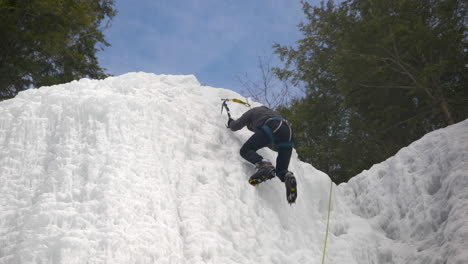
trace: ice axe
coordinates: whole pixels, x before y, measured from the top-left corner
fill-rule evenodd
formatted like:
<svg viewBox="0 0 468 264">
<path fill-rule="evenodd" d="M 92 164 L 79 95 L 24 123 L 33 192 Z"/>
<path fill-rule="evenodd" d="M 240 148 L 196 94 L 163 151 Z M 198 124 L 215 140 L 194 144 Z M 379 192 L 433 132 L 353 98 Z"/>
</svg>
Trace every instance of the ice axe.
<svg viewBox="0 0 468 264">
<path fill-rule="evenodd" d="M 239 99 L 233 98 L 235 99 L 220 99 L 222 100 L 235 102 L 246 106 L 250 108 L 251 108 L 251 105 L 247 102 L 243 101 Z"/>
<path fill-rule="evenodd" d="M 222 113 L 224 108 L 226 109 L 228 116 L 229 119 L 231 119 L 231 116 L 229 107 L 227 106 L 227 102 L 231 101 L 232 102 L 238 103 L 248 107 L 251 108 L 251 106 L 250 104 L 239 99 L 234 98 L 234 99 L 225 98 L 220 100 L 224 101 L 223 102 L 221 108 L 221 115 Z"/>
<path fill-rule="evenodd" d="M 226 102 L 230 100 L 231 99 L 221 99 L 223 102 L 221 108 L 221 114 L 223 113 L 223 109 L 225 108 L 228 115 L 228 118 L 231 119 L 231 116 L 229 107 L 228 107 Z"/>
<path fill-rule="evenodd" d="M 230 115 L 230 111 L 227 105 L 227 102 L 230 101 L 238 103 L 248 107 L 251 108 L 251 106 L 250 104 L 239 99 L 235 99 L 224 98 L 226 99 L 221 99 L 223 102 L 221 109 L 221 115 L 223 111 L 223 108 L 226 108 L 227 113 L 229 118 L 231 117 Z"/>
</svg>

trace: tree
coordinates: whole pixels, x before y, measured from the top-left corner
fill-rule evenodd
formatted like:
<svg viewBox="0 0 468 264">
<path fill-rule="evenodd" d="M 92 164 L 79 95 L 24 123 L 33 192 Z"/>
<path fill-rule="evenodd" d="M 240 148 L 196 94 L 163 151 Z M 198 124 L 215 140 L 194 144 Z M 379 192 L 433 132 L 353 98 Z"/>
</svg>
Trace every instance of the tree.
<svg viewBox="0 0 468 264">
<path fill-rule="evenodd" d="M 466 1 L 456 0 L 399 0 L 391 1 L 349 0 L 336 5 L 333 1 L 323 2 L 320 7 L 314 7 L 305 2 L 303 8 L 308 21 L 299 27 L 304 35 L 297 48 L 276 45 L 276 53 L 287 63 L 285 68 L 275 70 L 280 80 L 290 80 L 296 85 L 304 86 L 308 91 L 305 99 L 296 102 L 285 114 L 292 113 L 305 116 L 310 127 L 296 127 L 298 145 L 312 148 L 313 155 L 299 151 L 300 155 L 313 157 L 312 163 L 329 174 L 337 175 L 341 183 L 371 165 L 392 155 L 401 148 L 428 132 L 468 118 L 467 65 L 466 19 L 467 11 Z"/>
<path fill-rule="evenodd" d="M 67 82 L 81 77 L 101 78 L 105 76 L 104 69 L 99 66 L 95 53 L 110 44 L 105 41 L 103 32 L 117 12 L 113 9 L 114 0 L 85 0 L 81 1 L 67 0 L 0 0 L 0 16 L 3 20 L 0 24 L 0 100 L 12 98 L 20 91 L 33 87 L 37 87 Z"/>
<path fill-rule="evenodd" d="M 280 106 L 288 105 L 291 100 L 296 96 L 287 82 L 279 83 L 279 80 L 275 77 L 274 69 L 271 65 L 271 57 L 266 58 L 258 56 L 258 67 L 261 78 L 260 80 L 252 80 L 246 73 L 237 77 L 239 82 L 246 91 L 241 91 L 251 97 L 256 101 L 261 103 L 270 108 L 275 109 Z"/>
</svg>

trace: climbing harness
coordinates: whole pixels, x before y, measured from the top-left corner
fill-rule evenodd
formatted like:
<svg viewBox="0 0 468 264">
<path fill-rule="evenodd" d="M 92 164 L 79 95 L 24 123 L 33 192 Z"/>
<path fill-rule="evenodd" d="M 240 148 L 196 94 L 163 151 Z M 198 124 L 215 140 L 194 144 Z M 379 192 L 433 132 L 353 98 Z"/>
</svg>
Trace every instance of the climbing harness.
<svg viewBox="0 0 468 264">
<path fill-rule="evenodd" d="M 330 217 L 331 205 L 332 193 L 333 181 L 331 181 L 330 186 L 329 198 L 328 205 L 328 214 L 327 219 L 326 232 L 324 244 L 324 249 L 323 251 L 322 264 L 326 263 L 325 262 L 326 251 L 328 235 L 329 227 L 329 221 Z"/>
<path fill-rule="evenodd" d="M 261 127 L 263 131 L 267 134 L 270 140 L 270 144 L 273 145 L 277 146 L 279 148 L 290 148 L 294 147 L 294 143 L 292 141 L 292 131 L 290 126 L 286 119 L 282 117 L 272 117 L 268 119 L 267 119 L 262 127 Z M 284 142 L 275 142 L 274 135 L 284 123 L 285 124 L 287 125 L 289 129 L 289 137 L 288 141 Z M 267 125 L 267 123 L 273 120 L 279 120 L 280 122 L 278 126 L 274 129 L 273 129 Z"/>
</svg>

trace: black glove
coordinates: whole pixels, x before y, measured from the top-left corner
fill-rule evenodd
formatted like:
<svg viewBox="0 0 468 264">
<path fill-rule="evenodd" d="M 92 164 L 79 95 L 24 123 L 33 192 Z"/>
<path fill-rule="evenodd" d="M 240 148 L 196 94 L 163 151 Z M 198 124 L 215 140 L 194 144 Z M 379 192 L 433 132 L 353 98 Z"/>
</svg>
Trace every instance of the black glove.
<svg viewBox="0 0 468 264">
<path fill-rule="evenodd" d="M 235 121 L 231 118 L 229 118 L 227 123 L 227 127 L 230 128 L 230 125 L 232 121 Z"/>
</svg>

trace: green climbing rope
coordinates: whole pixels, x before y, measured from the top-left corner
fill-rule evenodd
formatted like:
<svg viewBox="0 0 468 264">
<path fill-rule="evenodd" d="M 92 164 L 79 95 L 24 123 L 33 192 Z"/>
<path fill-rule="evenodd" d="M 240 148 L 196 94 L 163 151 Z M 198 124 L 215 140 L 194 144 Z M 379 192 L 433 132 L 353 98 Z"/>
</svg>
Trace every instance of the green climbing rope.
<svg viewBox="0 0 468 264">
<path fill-rule="evenodd" d="M 331 181 L 330 186 L 329 198 L 328 205 L 328 214 L 327 219 L 326 232 L 324 244 L 324 249 L 323 251 L 322 264 L 326 263 L 325 262 L 326 251 L 328 235 L 329 227 L 329 223 L 331 208 L 332 190 L 333 185 L 333 181 Z"/>
</svg>

